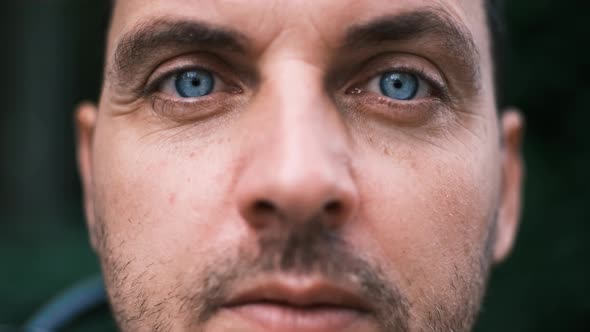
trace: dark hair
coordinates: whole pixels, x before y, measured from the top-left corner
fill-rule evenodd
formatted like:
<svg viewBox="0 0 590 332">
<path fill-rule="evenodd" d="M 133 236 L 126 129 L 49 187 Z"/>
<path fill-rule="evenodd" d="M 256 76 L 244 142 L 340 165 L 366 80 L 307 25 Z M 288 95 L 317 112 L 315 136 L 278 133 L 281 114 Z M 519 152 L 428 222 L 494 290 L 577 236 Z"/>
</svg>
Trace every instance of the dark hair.
<svg viewBox="0 0 590 332">
<path fill-rule="evenodd" d="M 489 31 L 494 80 L 494 91 L 498 107 L 504 106 L 503 93 L 502 89 L 503 85 L 504 75 L 505 47 L 505 31 L 503 18 L 504 0 L 483 0 L 486 16 L 486 21 Z M 105 20 L 105 27 L 104 31 L 107 31 L 110 23 L 115 0 L 105 0 L 106 6 L 107 20 Z M 106 42 L 106 37 L 104 41 Z"/>
<path fill-rule="evenodd" d="M 504 106 L 503 82 L 504 78 L 505 46 L 506 34 L 503 17 L 504 9 L 504 0 L 484 0 L 485 4 L 486 17 L 490 39 L 491 53 L 493 65 L 494 83 L 496 101 L 499 107 Z"/>
</svg>

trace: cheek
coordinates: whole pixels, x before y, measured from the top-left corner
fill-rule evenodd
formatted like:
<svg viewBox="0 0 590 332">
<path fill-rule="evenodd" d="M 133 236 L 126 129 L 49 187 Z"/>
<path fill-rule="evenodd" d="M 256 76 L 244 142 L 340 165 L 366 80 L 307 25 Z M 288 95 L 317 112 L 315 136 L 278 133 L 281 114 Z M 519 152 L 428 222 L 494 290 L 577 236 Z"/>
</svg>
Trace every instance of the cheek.
<svg viewBox="0 0 590 332">
<path fill-rule="evenodd" d="M 104 223 L 110 254 L 129 260 L 133 259 L 138 268 L 150 266 L 150 270 L 164 277 L 157 278 L 161 282 L 177 282 L 180 275 L 192 273 L 202 265 L 207 264 L 211 252 L 218 252 L 223 243 L 235 243 L 242 232 L 238 222 L 230 228 L 222 224 L 237 219 L 237 212 L 227 194 L 232 181 L 232 167 L 237 167 L 227 142 L 216 142 L 215 138 L 196 144 L 186 140 L 182 143 L 165 145 L 139 139 L 118 137 L 115 141 L 132 143 L 115 145 L 101 141 L 102 146 L 112 147 L 98 154 L 100 162 L 95 163 L 95 189 L 97 193 L 97 219 Z M 162 290 L 176 285 L 161 285 Z"/>
<path fill-rule="evenodd" d="M 458 150 L 451 153 L 447 151 L 398 146 L 396 151 L 388 154 L 367 154 L 362 163 L 363 170 L 358 179 L 364 199 L 360 211 L 359 223 L 366 223 L 363 230 L 354 231 L 358 234 L 363 234 L 365 244 L 376 256 L 386 258 L 383 265 L 410 293 L 409 297 L 418 299 L 427 296 L 435 297 L 440 294 L 427 294 L 432 291 L 430 285 L 436 284 L 445 289 L 459 273 L 479 275 L 479 264 L 488 230 L 489 222 L 495 211 L 497 187 L 493 184 L 498 180 L 491 164 L 492 156 L 477 155 L 472 152 Z"/>
</svg>

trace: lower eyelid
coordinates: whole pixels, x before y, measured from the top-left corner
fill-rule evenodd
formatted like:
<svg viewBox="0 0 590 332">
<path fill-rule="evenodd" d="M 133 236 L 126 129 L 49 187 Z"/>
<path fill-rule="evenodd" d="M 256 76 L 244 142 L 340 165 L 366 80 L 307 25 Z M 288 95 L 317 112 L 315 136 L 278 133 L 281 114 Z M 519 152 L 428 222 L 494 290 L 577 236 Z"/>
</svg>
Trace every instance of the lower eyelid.
<svg viewBox="0 0 590 332">
<path fill-rule="evenodd" d="M 344 106 L 356 112 L 361 112 L 366 114 L 380 117 L 402 126 L 417 126 L 431 122 L 432 120 L 445 118 L 449 110 L 449 106 L 439 98 L 434 97 L 430 98 L 423 98 L 405 101 L 393 99 L 383 95 L 366 91 L 354 96 L 347 96 Z"/>
<path fill-rule="evenodd" d="M 192 100 L 177 99 L 155 95 L 150 98 L 150 105 L 153 112 L 159 116 L 172 119 L 179 122 L 190 121 L 194 119 L 205 117 L 214 111 L 214 107 L 208 107 L 211 101 L 205 99 L 209 99 L 208 96 Z"/>
<path fill-rule="evenodd" d="M 229 91 L 227 92 L 221 91 L 216 93 L 194 98 L 177 98 L 161 93 L 155 93 L 148 97 L 152 112 L 159 116 L 165 117 L 177 122 L 191 122 L 200 121 L 218 114 L 226 113 L 230 110 L 239 108 L 239 105 L 243 104 L 243 98 L 240 98 L 238 91 Z"/>
</svg>

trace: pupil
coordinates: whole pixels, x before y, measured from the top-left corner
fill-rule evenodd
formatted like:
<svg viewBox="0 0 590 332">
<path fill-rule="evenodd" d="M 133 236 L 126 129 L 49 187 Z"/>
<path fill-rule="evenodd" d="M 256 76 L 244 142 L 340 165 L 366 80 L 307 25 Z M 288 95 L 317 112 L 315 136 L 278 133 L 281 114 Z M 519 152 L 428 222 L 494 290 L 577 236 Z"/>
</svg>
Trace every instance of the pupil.
<svg viewBox="0 0 590 332">
<path fill-rule="evenodd" d="M 197 87 L 199 87 L 201 85 L 201 81 L 197 79 L 193 79 L 191 82 L 192 86 Z"/>
<path fill-rule="evenodd" d="M 403 83 L 399 80 L 395 80 L 393 83 L 394 88 L 399 89 L 401 89 L 403 87 Z"/>
</svg>

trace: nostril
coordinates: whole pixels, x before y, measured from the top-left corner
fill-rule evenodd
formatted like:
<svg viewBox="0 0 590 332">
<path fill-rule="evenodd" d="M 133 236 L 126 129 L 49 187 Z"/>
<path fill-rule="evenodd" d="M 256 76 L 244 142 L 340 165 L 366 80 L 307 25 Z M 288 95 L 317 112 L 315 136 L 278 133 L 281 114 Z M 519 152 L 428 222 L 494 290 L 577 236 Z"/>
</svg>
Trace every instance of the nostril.
<svg viewBox="0 0 590 332">
<path fill-rule="evenodd" d="M 276 208 L 274 204 L 271 202 L 267 200 L 260 200 L 256 201 L 253 207 L 253 209 L 256 213 L 265 214 L 272 213 L 276 212 Z"/>
<path fill-rule="evenodd" d="M 262 199 L 258 199 L 251 204 L 244 216 L 248 221 L 250 225 L 257 229 L 265 228 L 272 223 L 272 221 L 279 217 L 278 214 L 279 210 L 273 202 L 269 200 Z"/>
<path fill-rule="evenodd" d="M 332 215 L 336 215 L 340 214 L 343 207 L 341 202 L 336 200 L 333 200 L 328 202 L 324 205 L 324 209 L 325 213 Z"/>
</svg>

